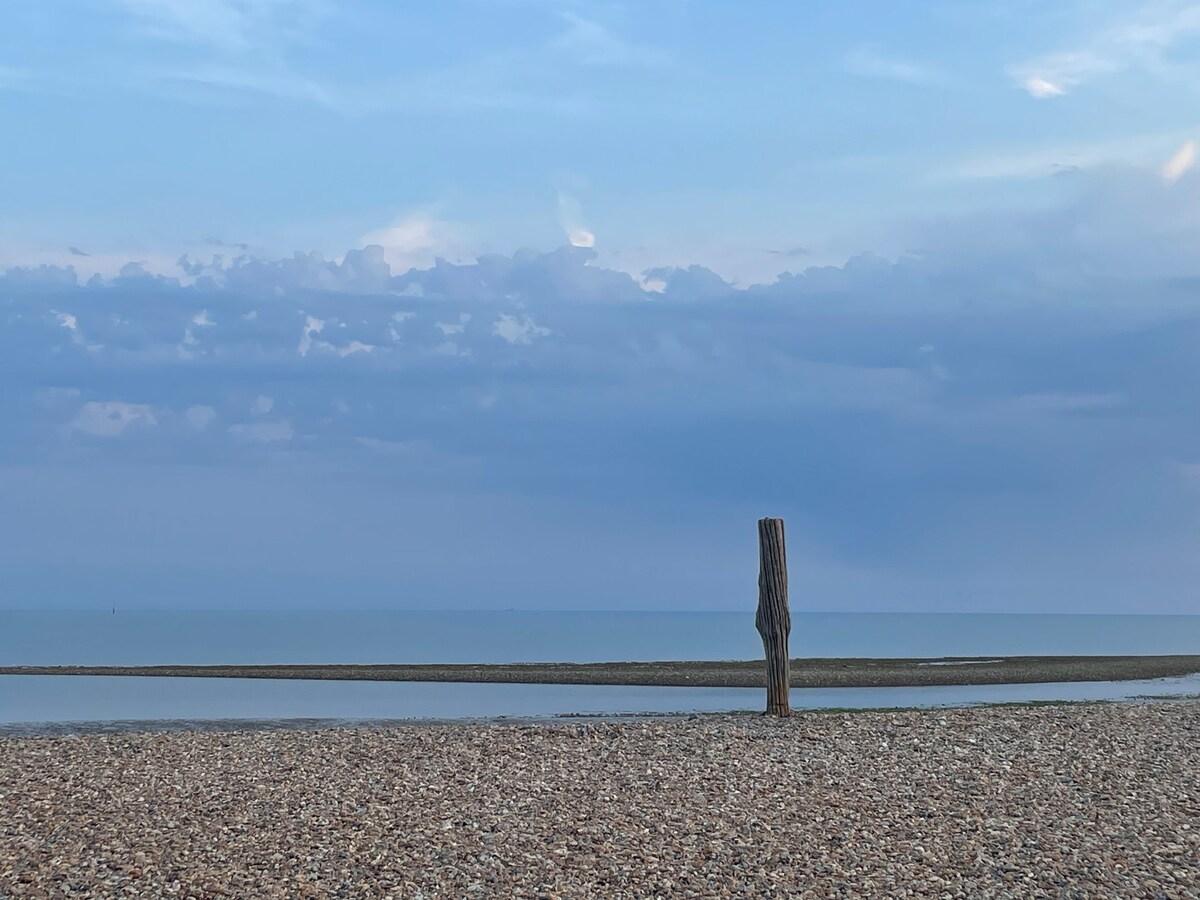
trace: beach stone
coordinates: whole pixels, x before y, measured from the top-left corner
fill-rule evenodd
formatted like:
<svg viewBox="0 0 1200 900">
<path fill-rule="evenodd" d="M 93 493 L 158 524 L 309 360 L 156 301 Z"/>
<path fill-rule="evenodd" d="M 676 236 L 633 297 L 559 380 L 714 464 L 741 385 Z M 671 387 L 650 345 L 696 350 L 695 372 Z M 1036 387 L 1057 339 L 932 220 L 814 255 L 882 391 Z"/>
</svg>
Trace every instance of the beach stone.
<svg viewBox="0 0 1200 900">
<path fill-rule="evenodd" d="M 1200 703 L 1171 702 L 842 714 L 808 713 L 774 721 L 747 714 L 644 721 L 513 725 L 481 723 L 311 730 L 97 734 L 0 738 L 0 897 L 625 897 L 1196 897 L 1200 866 Z"/>
</svg>

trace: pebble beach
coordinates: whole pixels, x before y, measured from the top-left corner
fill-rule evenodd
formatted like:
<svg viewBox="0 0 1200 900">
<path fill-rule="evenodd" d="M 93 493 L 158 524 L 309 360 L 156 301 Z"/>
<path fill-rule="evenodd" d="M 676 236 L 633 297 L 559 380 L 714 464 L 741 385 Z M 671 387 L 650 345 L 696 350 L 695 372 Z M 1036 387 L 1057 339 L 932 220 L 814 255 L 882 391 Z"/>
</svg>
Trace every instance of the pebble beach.
<svg viewBox="0 0 1200 900">
<path fill-rule="evenodd" d="M 886 712 L 798 714 L 787 720 L 740 714 L 643 721 L 506 724 L 438 724 L 377 728 L 62 735 L 0 739 L 0 898 L 29 897 L 559 897 L 1116 897 L 1183 898 L 1200 896 L 1200 705 L 1193 702 L 1147 703 Z"/>
</svg>

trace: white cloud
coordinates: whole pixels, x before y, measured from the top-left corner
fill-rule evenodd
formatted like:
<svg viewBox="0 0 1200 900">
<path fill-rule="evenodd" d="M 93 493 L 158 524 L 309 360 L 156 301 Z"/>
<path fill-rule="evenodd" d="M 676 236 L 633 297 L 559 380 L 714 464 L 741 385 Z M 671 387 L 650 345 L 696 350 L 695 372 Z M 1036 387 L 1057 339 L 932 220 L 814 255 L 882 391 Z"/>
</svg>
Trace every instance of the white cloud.
<svg viewBox="0 0 1200 900">
<path fill-rule="evenodd" d="M 466 324 L 470 322 L 472 317 L 469 313 L 461 313 L 457 323 L 451 323 L 437 322 L 436 327 L 442 331 L 443 335 L 461 334 L 465 332 Z"/>
<path fill-rule="evenodd" d="M 274 402 L 273 398 L 267 395 L 258 395 L 251 404 L 251 413 L 255 415 L 264 415 L 270 413 L 274 406 Z"/>
<path fill-rule="evenodd" d="M 567 29 L 552 42 L 552 48 L 567 56 L 576 65 L 639 67 L 661 67 L 671 65 L 674 61 L 673 55 L 664 49 L 648 45 L 634 43 L 620 37 L 604 25 L 567 11 L 563 17 L 567 24 Z"/>
<path fill-rule="evenodd" d="M 142 33 L 161 39 L 210 47 L 219 51 L 237 54 L 249 51 L 273 51 L 282 45 L 292 42 L 320 16 L 323 4 L 317 0 L 117 0 L 133 16 Z"/>
<path fill-rule="evenodd" d="M 377 348 L 373 345 L 367 344 L 358 340 L 352 340 L 347 344 L 337 349 L 338 355 L 342 357 L 346 357 L 358 353 L 364 353 L 369 354 Z"/>
<path fill-rule="evenodd" d="M 414 212 L 400 218 L 390 226 L 367 233 L 360 241 L 365 246 L 377 245 L 383 248 L 384 258 L 393 271 L 401 273 L 413 268 L 424 268 L 432 265 L 438 257 L 457 259 L 463 256 L 466 250 L 455 226 L 426 212 Z"/>
<path fill-rule="evenodd" d="M 228 428 L 230 434 L 237 438 L 252 442 L 263 443 L 289 441 L 295 435 L 291 423 L 286 420 L 272 422 L 252 423 L 244 423 L 232 425 Z"/>
<path fill-rule="evenodd" d="M 302 335 L 298 347 L 299 356 L 306 356 L 312 347 L 314 342 L 312 336 L 314 334 L 319 334 L 323 329 L 325 325 L 324 321 L 312 316 L 307 316 L 305 324 L 302 330 Z"/>
<path fill-rule="evenodd" d="M 1083 39 L 1076 47 L 1047 54 L 1010 67 L 1009 74 L 1032 96 L 1043 99 L 1063 96 L 1075 88 L 1099 77 L 1139 71 L 1167 72 L 1171 67 L 1167 60 L 1168 52 L 1186 39 L 1200 34 L 1200 4 L 1183 0 L 1163 0 L 1154 4 L 1121 4 L 1122 11 L 1134 8 L 1134 12 Z"/>
<path fill-rule="evenodd" d="M 81 346 L 86 345 L 86 340 L 79 328 L 77 318 L 74 314 L 52 311 L 58 324 L 70 333 L 71 341 L 75 344 Z M 99 345 L 93 345 L 98 348 Z"/>
<path fill-rule="evenodd" d="M 575 247 L 586 248 L 592 248 L 595 244 L 595 235 L 589 230 L 582 228 L 570 229 L 567 234 L 570 244 Z"/>
<path fill-rule="evenodd" d="M 304 100 L 335 109 L 343 109 L 344 102 L 335 89 L 297 73 L 280 63 L 252 68 L 237 66 L 207 65 L 158 73 L 168 82 L 188 83 L 231 91 L 247 91 L 296 100 Z"/>
<path fill-rule="evenodd" d="M 1037 178 L 1117 163 L 1149 168 L 1187 136 L 1181 132 L 1136 135 L 1113 140 L 1073 144 L 1056 144 L 1019 149 L 1011 152 L 1000 152 L 961 161 L 934 175 L 931 180 L 940 180 L 947 177 L 958 179 Z"/>
<path fill-rule="evenodd" d="M 591 248 L 595 245 L 595 234 L 583 224 L 583 216 L 580 202 L 572 195 L 560 189 L 557 194 L 559 221 L 571 245 L 576 247 Z"/>
<path fill-rule="evenodd" d="M 1042 98 L 1060 96 L 1066 93 L 1065 88 L 1048 80 L 1041 76 L 1031 75 L 1024 81 L 1023 86 L 1033 97 Z"/>
<path fill-rule="evenodd" d="M 932 85 L 942 81 L 940 77 L 927 67 L 908 61 L 886 57 L 868 46 L 852 51 L 843 58 L 843 69 L 850 74 L 866 77 L 897 81 L 918 85 Z"/>
<path fill-rule="evenodd" d="M 657 277 L 646 277 L 644 273 L 639 275 L 635 276 L 643 290 L 648 292 L 661 294 L 667 289 L 667 283 L 664 279 Z"/>
<path fill-rule="evenodd" d="M 46 278 L 57 276 L 60 281 L 65 277 L 72 283 L 83 284 L 90 278 L 97 275 L 105 279 L 115 278 L 134 259 L 147 270 L 160 273 L 175 272 L 179 253 L 123 249 L 102 249 L 89 246 L 87 256 L 78 256 L 67 246 L 58 246 L 29 242 L 18 233 L 7 232 L 0 235 L 0 251 L 3 255 L 3 265 L 15 265 L 23 267 L 45 267 L 43 273 Z"/>
<path fill-rule="evenodd" d="M 158 86 L 197 85 L 229 92 L 253 92 L 304 100 L 338 108 L 344 102 L 332 87 L 317 82 L 292 68 L 287 60 L 291 49 L 311 43 L 327 10 L 327 0 L 115 0 L 128 15 L 134 32 L 144 38 L 187 48 L 188 53 L 171 55 L 188 61 L 176 66 L 140 67 L 137 73 L 139 83 L 151 80 Z"/>
<path fill-rule="evenodd" d="M 209 317 L 207 310 L 203 310 L 196 314 L 191 320 L 193 324 L 199 327 L 210 327 L 215 326 L 216 323 Z"/>
<path fill-rule="evenodd" d="M 156 425 L 157 421 L 149 405 L 109 401 L 102 402 L 90 401 L 83 405 L 68 427 L 74 430 L 95 436 L 106 437 L 115 437 L 121 435 L 131 424 L 138 423 L 151 426 Z"/>
<path fill-rule="evenodd" d="M 1197 155 L 1197 142 L 1193 140 L 1188 140 L 1165 162 L 1160 170 L 1160 174 L 1165 182 L 1174 183 L 1195 166 Z"/>
<path fill-rule="evenodd" d="M 531 344 L 536 338 L 548 336 L 552 333 L 548 328 L 538 326 L 527 314 L 519 319 L 515 315 L 501 314 L 493 325 L 493 332 L 510 344 Z"/>
<path fill-rule="evenodd" d="M 185 410 L 184 417 L 188 424 L 197 432 L 203 432 L 216 416 L 216 412 L 211 406 L 203 405 L 194 405 Z"/>
</svg>

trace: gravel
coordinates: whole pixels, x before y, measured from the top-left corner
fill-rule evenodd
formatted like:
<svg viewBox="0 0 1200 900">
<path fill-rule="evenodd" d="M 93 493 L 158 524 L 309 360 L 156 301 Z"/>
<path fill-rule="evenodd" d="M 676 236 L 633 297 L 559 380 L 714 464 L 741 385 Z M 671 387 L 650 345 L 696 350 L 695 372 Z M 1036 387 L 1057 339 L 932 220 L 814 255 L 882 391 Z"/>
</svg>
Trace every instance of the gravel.
<svg viewBox="0 0 1200 900">
<path fill-rule="evenodd" d="M 1200 897 L 1200 705 L 1190 702 L 908 712 L 814 713 L 777 721 L 755 716 L 709 716 L 649 722 L 509 725 L 471 724 L 306 731 L 198 732 L 0 739 L 0 897 L 607 897 Z"/>
</svg>

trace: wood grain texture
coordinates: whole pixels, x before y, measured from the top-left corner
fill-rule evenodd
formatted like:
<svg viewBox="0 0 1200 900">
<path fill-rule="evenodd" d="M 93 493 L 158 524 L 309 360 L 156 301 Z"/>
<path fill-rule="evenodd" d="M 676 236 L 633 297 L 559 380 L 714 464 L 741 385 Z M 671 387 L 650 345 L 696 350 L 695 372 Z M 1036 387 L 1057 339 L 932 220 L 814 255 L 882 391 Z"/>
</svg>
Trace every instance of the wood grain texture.
<svg viewBox="0 0 1200 900">
<path fill-rule="evenodd" d="M 760 556 L 759 599 L 755 623 L 764 645 L 767 673 L 767 715 L 790 716 L 789 686 L 790 682 L 788 644 L 791 627 L 788 593 L 786 551 L 783 519 L 765 518 L 758 521 Z"/>
</svg>

